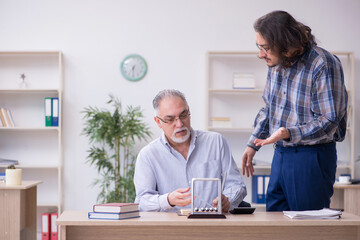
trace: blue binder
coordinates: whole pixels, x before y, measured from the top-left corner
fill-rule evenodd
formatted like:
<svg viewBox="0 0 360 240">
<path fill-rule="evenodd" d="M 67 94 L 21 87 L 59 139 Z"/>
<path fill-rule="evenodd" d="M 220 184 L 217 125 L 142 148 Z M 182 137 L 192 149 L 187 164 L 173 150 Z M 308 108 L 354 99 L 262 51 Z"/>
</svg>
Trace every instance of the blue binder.
<svg viewBox="0 0 360 240">
<path fill-rule="evenodd" d="M 266 203 L 266 192 L 270 177 L 269 175 L 253 175 L 252 180 L 252 202 L 261 204 Z"/>
<path fill-rule="evenodd" d="M 59 126 L 59 100 L 56 96 L 56 98 L 52 98 L 52 126 Z"/>
</svg>

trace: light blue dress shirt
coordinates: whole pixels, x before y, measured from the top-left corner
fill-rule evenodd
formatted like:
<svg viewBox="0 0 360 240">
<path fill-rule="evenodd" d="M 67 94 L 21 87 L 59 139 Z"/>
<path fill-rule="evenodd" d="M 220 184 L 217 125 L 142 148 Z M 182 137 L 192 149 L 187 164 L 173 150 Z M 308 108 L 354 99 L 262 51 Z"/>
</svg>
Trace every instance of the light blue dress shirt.
<svg viewBox="0 0 360 240">
<path fill-rule="evenodd" d="M 231 204 L 230 209 L 237 207 L 247 194 L 246 187 L 242 179 L 237 166 L 232 157 L 229 145 L 223 136 L 214 132 L 200 131 L 191 129 L 191 139 L 188 153 L 187 160 L 177 151 L 170 146 L 164 134 L 143 148 L 139 154 L 136 163 L 134 180 L 136 191 L 136 197 L 135 202 L 139 203 L 140 211 L 177 211 L 180 207 L 172 207 L 168 202 L 167 198 L 168 194 L 177 189 L 191 187 L 192 178 L 219 178 L 225 181 L 223 194 L 228 197 Z M 217 182 L 197 182 L 194 188 L 194 195 L 197 197 L 194 203 L 194 207 L 212 207 L 212 202 L 217 196 Z M 221 177 L 225 175 L 226 172 L 226 180 Z M 185 207 L 190 209 L 190 205 Z"/>
</svg>

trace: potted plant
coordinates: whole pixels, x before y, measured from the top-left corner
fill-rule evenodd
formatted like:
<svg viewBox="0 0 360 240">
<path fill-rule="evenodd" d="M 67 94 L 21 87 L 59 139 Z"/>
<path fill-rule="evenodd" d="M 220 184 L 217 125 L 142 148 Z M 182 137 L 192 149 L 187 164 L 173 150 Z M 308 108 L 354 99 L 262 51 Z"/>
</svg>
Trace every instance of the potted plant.
<svg viewBox="0 0 360 240">
<path fill-rule="evenodd" d="M 149 128 L 142 120 L 143 116 L 140 107 L 136 107 L 128 106 L 124 113 L 120 101 L 111 94 L 110 99 L 106 104 L 112 104 L 114 109 L 112 112 L 105 109 L 100 110 L 96 107 L 88 107 L 84 109 L 85 126 L 82 133 L 87 136 L 91 145 L 88 151 L 87 162 L 96 167 L 98 172 L 102 177 L 95 180 L 94 185 L 100 185 L 101 189 L 97 200 L 103 203 L 114 202 L 133 202 L 135 198 L 135 189 L 133 179 L 136 155 L 133 150 L 133 146 L 137 140 L 139 141 L 144 140 L 151 135 Z"/>
</svg>

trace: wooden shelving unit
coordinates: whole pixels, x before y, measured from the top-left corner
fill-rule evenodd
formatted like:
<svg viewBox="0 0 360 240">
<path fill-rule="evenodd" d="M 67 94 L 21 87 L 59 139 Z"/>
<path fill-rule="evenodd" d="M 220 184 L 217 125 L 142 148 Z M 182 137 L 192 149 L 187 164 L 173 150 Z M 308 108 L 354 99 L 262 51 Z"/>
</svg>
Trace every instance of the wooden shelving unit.
<svg viewBox="0 0 360 240">
<path fill-rule="evenodd" d="M 0 158 L 12 159 L 20 161 L 17 167 L 23 169 L 23 180 L 39 180 L 43 182 L 38 186 L 37 197 L 38 208 L 37 217 L 38 232 L 41 232 L 40 227 L 40 217 L 42 212 L 55 211 L 62 213 L 62 169 L 63 161 L 62 138 L 62 109 L 63 87 L 63 57 L 61 51 L 0 51 L 0 107 L 4 107 L 10 110 L 16 127 L 0 127 Z M 59 97 L 59 127 L 45 127 L 44 100 L 45 97 Z M 21 74 L 26 74 L 25 82 L 27 86 L 24 88 L 20 88 Z M 4 171 L 6 166 L 0 166 L 0 172 Z"/>
</svg>

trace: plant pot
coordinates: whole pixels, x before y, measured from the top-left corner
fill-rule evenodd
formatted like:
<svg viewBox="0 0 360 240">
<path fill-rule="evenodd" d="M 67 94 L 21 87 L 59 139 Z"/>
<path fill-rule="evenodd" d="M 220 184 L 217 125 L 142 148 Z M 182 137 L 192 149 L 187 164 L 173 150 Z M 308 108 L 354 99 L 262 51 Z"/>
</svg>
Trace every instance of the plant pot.
<svg viewBox="0 0 360 240">
<path fill-rule="evenodd" d="M 6 169 L 6 185 L 21 185 L 22 183 L 22 169 Z"/>
</svg>

